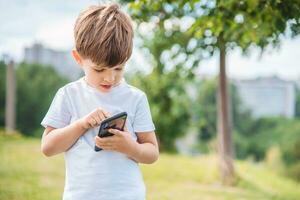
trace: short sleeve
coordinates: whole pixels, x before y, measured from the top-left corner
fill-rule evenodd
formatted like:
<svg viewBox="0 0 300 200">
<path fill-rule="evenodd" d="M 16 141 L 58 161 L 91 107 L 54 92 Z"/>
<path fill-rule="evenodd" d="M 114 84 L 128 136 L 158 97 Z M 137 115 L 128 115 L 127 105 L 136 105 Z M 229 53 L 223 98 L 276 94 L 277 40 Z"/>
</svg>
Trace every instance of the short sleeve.
<svg viewBox="0 0 300 200">
<path fill-rule="evenodd" d="M 136 109 L 133 125 L 134 132 L 148 132 L 156 130 L 152 120 L 151 113 L 149 105 L 147 98 L 145 94 L 143 94 L 138 103 Z"/>
<path fill-rule="evenodd" d="M 42 119 L 41 125 L 45 127 L 50 126 L 56 128 L 62 128 L 66 126 L 70 123 L 71 116 L 69 107 L 68 103 L 68 99 L 66 95 L 64 90 L 62 88 L 60 89 L 59 89 L 54 98 L 46 115 L 43 120 Z"/>
</svg>

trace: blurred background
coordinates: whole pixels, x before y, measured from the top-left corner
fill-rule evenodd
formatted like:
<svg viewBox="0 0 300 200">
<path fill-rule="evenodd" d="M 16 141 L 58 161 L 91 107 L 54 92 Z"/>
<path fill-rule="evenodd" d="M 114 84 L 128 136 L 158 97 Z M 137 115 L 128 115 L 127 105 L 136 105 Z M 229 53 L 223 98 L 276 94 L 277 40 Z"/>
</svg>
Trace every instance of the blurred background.
<svg viewBox="0 0 300 200">
<path fill-rule="evenodd" d="M 145 91 L 148 97 L 160 147 L 161 157 L 154 165 L 141 165 L 147 189 L 147 198 L 156 200 L 207 199 L 300 199 L 300 50 L 300 4 L 298 0 L 283 1 L 264 0 L 180 0 L 176 1 L 158 0 L 119 1 L 123 10 L 132 16 L 135 34 L 133 55 L 126 65 L 126 78 L 129 83 Z M 40 151 L 40 141 L 43 130 L 40 123 L 46 113 L 57 90 L 68 82 L 78 79 L 84 75 L 71 57 L 71 51 L 74 47 L 73 26 L 80 11 L 90 5 L 111 2 L 82 0 L 51 1 L 23 0 L 6 1 L 0 0 L 0 161 L 0 199 L 61 199 L 64 182 L 64 169 L 63 154 L 46 159 Z"/>
</svg>

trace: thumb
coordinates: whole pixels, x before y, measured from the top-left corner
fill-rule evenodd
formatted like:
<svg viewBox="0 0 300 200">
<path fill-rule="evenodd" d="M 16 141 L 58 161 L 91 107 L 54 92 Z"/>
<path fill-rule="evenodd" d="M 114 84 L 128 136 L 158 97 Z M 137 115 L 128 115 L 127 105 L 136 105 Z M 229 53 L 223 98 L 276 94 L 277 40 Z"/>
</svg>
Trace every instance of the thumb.
<svg viewBox="0 0 300 200">
<path fill-rule="evenodd" d="M 124 131 L 128 132 L 128 129 L 126 125 L 124 127 Z"/>
</svg>

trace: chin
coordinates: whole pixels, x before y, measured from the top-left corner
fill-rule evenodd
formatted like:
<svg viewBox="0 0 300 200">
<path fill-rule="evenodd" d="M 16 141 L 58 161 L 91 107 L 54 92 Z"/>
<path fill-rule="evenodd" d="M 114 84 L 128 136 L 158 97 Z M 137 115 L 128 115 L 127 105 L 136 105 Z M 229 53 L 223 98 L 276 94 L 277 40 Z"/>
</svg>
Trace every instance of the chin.
<svg viewBox="0 0 300 200">
<path fill-rule="evenodd" d="M 106 90 L 100 89 L 101 92 L 106 93 L 108 93 L 112 90 Z"/>
</svg>

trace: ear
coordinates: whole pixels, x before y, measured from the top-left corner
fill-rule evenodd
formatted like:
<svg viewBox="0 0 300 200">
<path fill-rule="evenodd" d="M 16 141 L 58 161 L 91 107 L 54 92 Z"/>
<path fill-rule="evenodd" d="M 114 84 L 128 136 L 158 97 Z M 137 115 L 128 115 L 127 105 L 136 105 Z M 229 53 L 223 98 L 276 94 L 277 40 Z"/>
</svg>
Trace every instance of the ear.
<svg viewBox="0 0 300 200">
<path fill-rule="evenodd" d="M 82 59 L 80 55 L 77 51 L 76 49 L 72 49 L 72 55 L 75 60 L 77 63 L 78 64 L 81 66 L 82 64 Z"/>
</svg>

